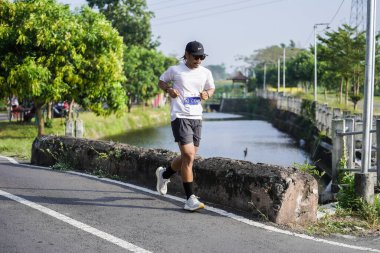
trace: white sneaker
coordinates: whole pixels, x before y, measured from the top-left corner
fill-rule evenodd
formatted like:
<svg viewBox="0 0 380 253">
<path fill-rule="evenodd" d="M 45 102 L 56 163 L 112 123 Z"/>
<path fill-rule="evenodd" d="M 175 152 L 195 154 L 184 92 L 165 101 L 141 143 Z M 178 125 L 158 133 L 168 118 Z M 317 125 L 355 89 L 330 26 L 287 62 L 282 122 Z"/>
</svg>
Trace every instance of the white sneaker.
<svg viewBox="0 0 380 253">
<path fill-rule="evenodd" d="M 185 202 L 184 210 L 194 211 L 198 209 L 203 209 L 205 206 L 202 202 L 201 203 L 195 195 L 191 195 L 189 199 Z"/>
<path fill-rule="evenodd" d="M 157 183 L 156 188 L 158 192 L 162 195 L 165 195 L 167 192 L 167 185 L 170 181 L 170 179 L 164 179 L 162 175 L 163 173 L 164 171 L 165 173 L 166 168 L 162 167 L 158 167 L 156 171 Z"/>
</svg>

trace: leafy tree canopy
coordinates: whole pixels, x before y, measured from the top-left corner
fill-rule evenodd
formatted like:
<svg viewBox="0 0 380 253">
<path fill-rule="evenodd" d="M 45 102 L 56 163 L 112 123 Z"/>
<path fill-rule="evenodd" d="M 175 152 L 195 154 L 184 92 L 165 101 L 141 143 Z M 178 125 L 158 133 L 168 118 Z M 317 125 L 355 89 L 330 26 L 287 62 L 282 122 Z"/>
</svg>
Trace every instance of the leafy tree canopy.
<svg viewBox="0 0 380 253">
<path fill-rule="evenodd" d="M 285 44 L 280 45 L 275 45 L 267 47 L 263 49 L 261 49 L 255 50 L 253 54 L 247 57 L 240 57 L 240 59 L 244 61 L 251 66 L 254 67 L 258 65 L 264 65 L 264 63 L 269 64 L 277 64 L 277 61 L 279 58 L 282 59 L 284 50 L 285 47 L 286 56 L 286 59 L 291 58 L 297 55 L 302 49 L 293 47 L 294 46 L 294 42 L 290 44 L 290 47 L 286 47 Z"/>
<path fill-rule="evenodd" d="M 346 95 L 346 103 L 348 102 L 349 94 L 353 91 L 354 95 L 358 95 L 364 82 L 365 58 L 366 43 L 365 38 L 365 34 L 362 32 L 358 33 L 355 29 L 347 25 L 344 25 L 336 31 L 326 32 L 324 36 L 319 36 L 318 38 L 320 42 L 318 46 L 318 62 L 323 62 L 325 67 L 322 73 L 318 73 L 318 75 L 326 75 L 331 76 L 330 72 L 332 72 L 342 80 L 334 85 L 336 89 L 340 86 L 340 96 L 342 99 L 343 85 L 344 80 Z"/>
<path fill-rule="evenodd" d="M 39 119 L 39 135 L 43 135 L 43 118 L 40 110 L 45 104 L 53 100 L 59 100 L 68 95 L 99 114 L 107 114 L 121 110 L 125 105 L 126 99 L 125 92 L 121 84 L 124 79 L 123 70 L 123 46 L 122 39 L 103 16 L 93 12 L 88 8 L 82 9 L 80 13 L 72 14 L 66 5 L 57 4 L 55 0 L 20 0 L 13 2 L 6 0 L 0 0 L 0 89 L 6 93 L 18 95 L 20 99 L 25 98 L 32 100 L 36 106 Z"/>
<path fill-rule="evenodd" d="M 170 66 L 176 64 L 177 60 L 172 57 L 167 57 L 153 49 L 148 49 L 137 46 L 125 47 L 124 59 L 125 63 L 124 68 L 124 73 L 126 77 L 125 88 L 127 91 L 130 98 L 130 106 L 132 101 L 133 100 L 144 101 L 158 94 L 160 91 L 157 85 L 159 76 Z"/>
<path fill-rule="evenodd" d="M 148 48 L 154 48 L 159 45 L 158 41 L 152 41 L 152 35 L 150 23 L 151 18 L 154 16 L 153 12 L 147 11 L 146 0 L 87 0 L 90 7 L 95 7 L 106 16 L 106 18 L 112 22 L 113 27 L 117 29 L 123 38 L 124 42 L 128 47 L 133 45 Z"/>
<path fill-rule="evenodd" d="M 278 70 L 277 72 L 278 58 L 282 63 L 284 51 L 286 52 L 285 56 L 288 63 L 286 64 L 288 65 L 290 59 L 295 58 L 304 49 L 295 48 L 295 44 L 291 39 L 289 46 L 287 46 L 283 43 L 280 45 L 275 45 L 271 46 L 261 49 L 255 50 L 253 54 L 249 56 L 245 57 L 240 57 L 240 59 L 244 61 L 248 64 L 250 72 L 253 72 L 256 78 L 255 80 L 257 87 L 262 87 L 264 80 L 264 65 L 266 65 L 266 84 L 273 86 L 277 86 L 278 78 Z M 291 80 L 287 80 L 288 84 L 292 84 L 288 82 Z M 282 72 L 282 64 L 281 65 L 281 74 Z M 282 73 L 280 77 L 282 79 Z M 282 83 L 282 80 L 279 81 Z"/>
<path fill-rule="evenodd" d="M 292 81 L 294 83 L 301 82 L 305 84 L 306 86 L 306 83 L 310 83 L 313 79 L 314 67 L 314 58 L 312 54 L 308 51 L 304 50 L 299 52 L 296 56 L 290 59 L 287 65 L 288 72 L 288 76 Z"/>
</svg>

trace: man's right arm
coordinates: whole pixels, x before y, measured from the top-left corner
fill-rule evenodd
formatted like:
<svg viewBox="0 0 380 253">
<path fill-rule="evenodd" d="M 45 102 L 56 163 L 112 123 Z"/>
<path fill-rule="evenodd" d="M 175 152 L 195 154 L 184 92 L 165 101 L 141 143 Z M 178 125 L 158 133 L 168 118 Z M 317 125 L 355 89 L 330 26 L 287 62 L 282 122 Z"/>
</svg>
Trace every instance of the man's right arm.
<svg viewBox="0 0 380 253">
<path fill-rule="evenodd" d="M 171 88 L 167 83 L 161 80 L 159 80 L 158 86 L 163 90 L 166 92 L 168 92 L 168 89 Z"/>
<path fill-rule="evenodd" d="M 161 80 L 159 80 L 158 86 L 163 90 L 169 94 L 171 96 L 169 97 L 175 98 L 180 95 L 178 91 L 174 89 L 165 82 Z"/>
</svg>

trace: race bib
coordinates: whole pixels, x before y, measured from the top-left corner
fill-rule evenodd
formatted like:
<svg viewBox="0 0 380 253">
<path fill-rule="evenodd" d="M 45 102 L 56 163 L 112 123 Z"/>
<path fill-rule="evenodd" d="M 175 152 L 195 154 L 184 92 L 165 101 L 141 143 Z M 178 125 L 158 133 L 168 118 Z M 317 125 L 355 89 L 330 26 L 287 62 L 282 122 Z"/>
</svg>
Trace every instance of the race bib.
<svg viewBox="0 0 380 253">
<path fill-rule="evenodd" d="M 192 96 L 185 96 L 184 99 L 184 103 L 185 107 L 188 111 L 190 115 L 201 115 L 202 113 L 202 109 L 201 100 L 200 96 L 190 95 Z"/>
<path fill-rule="evenodd" d="M 195 105 L 199 105 L 201 101 L 201 98 L 199 97 L 185 97 L 184 104 L 187 105 L 191 105 L 189 106 Z"/>
</svg>

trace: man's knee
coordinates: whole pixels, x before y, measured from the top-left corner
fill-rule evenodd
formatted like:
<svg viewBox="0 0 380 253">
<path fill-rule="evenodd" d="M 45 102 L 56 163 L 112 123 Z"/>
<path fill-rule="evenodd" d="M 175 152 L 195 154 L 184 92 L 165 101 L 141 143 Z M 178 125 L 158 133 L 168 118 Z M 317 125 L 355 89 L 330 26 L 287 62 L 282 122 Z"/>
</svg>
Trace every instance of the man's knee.
<svg viewBox="0 0 380 253">
<path fill-rule="evenodd" d="M 184 152 L 180 155 L 182 155 L 182 159 L 187 162 L 193 162 L 195 158 L 195 151 L 187 151 L 185 152 Z"/>
</svg>

